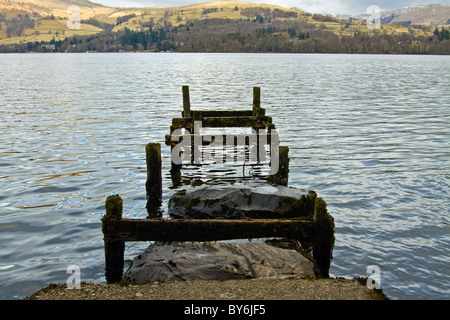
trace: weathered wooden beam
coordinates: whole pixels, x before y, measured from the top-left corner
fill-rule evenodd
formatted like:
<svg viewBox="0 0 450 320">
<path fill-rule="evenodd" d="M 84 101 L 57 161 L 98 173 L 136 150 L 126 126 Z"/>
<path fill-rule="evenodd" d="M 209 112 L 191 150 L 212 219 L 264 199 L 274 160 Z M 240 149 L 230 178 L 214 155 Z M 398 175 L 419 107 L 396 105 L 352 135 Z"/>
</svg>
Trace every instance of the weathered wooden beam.
<svg viewBox="0 0 450 320">
<path fill-rule="evenodd" d="M 200 112 L 197 117 L 197 119 L 193 119 L 193 117 L 177 118 L 172 118 L 172 123 L 171 130 L 185 128 L 193 128 L 194 124 L 193 125 L 194 120 L 198 121 L 202 121 L 202 127 L 253 127 L 257 128 L 274 127 L 272 123 L 272 117 L 268 116 L 254 117 L 256 116 L 229 117 L 202 117 Z"/>
<path fill-rule="evenodd" d="M 146 156 L 147 174 L 146 187 L 147 211 L 150 217 L 153 217 L 157 215 L 161 206 L 162 200 L 162 177 L 161 146 L 159 143 L 148 143 L 146 146 Z"/>
<path fill-rule="evenodd" d="M 202 117 L 230 117 L 253 116 L 253 111 L 251 110 L 191 110 L 191 112 L 192 112 L 196 111 L 201 113 Z"/>
<path fill-rule="evenodd" d="M 185 117 L 191 117 L 190 102 L 189 86 L 182 86 L 183 102 L 183 112 L 182 116 Z"/>
<path fill-rule="evenodd" d="M 123 220 L 105 221 L 102 226 L 103 233 L 109 237 L 119 240 L 128 241 L 213 241 L 237 239 L 280 237 L 300 240 L 315 239 L 315 236 L 319 231 L 321 225 L 312 221 L 302 220 L 266 219 L 244 220 L 234 219 L 230 220 L 200 219 L 173 219 L 169 220 L 163 219 L 121 219 Z"/>
<path fill-rule="evenodd" d="M 260 108 L 259 107 L 257 115 L 253 110 L 191 110 L 191 117 L 194 112 L 198 112 L 201 116 L 202 117 L 242 117 L 261 116 L 265 116 L 265 110 L 264 108 Z"/>
</svg>

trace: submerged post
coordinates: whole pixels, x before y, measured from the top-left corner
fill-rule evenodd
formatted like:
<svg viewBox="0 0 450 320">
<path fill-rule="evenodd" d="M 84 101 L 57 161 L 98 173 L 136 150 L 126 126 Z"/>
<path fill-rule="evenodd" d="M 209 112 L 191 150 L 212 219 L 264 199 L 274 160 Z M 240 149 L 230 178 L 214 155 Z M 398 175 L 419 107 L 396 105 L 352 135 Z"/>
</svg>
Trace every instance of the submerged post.
<svg viewBox="0 0 450 320">
<path fill-rule="evenodd" d="M 190 102 L 189 86 L 182 86 L 183 102 L 183 117 L 191 117 Z"/>
<path fill-rule="evenodd" d="M 108 230 L 108 222 L 113 221 L 117 221 L 122 219 L 123 201 L 119 195 L 112 195 L 107 198 L 105 204 L 106 213 L 101 220 L 102 220 L 102 230 L 104 234 L 105 265 L 105 275 L 107 283 L 113 283 L 120 282 L 122 278 L 124 265 L 124 258 L 125 242 L 122 240 L 118 240 L 114 238 L 113 230 Z"/>
<path fill-rule="evenodd" d="M 289 168 L 289 147 L 285 146 L 279 146 L 278 151 L 278 159 L 279 163 L 278 164 L 278 171 L 274 173 L 275 174 L 269 176 L 268 181 L 269 182 L 273 184 L 285 186 L 289 185 L 288 184 Z M 274 152 L 276 158 L 276 151 L 272 147 L 271 152 Z"/>
<path fill-rule="evenodd" d="M 320 228 L 312 247 L 314 260 L 316 261 L 319 269 L 319 276 L 325 278 L 329 278 L 329 270 L 331 263 L 332 257 L 332 253 L 335 239 L 334 234 L 334 218 L 327 212 L 326 203 L 322 198 L 316 198 L 315 202 L 314 211 L 314 221 L 319 224 Z"/>
<path fill-rule="evenodd" d="M 280 146 L 279 149 L 279 178 L 279 184 L 285 186 L 289 185 L 288 184 L 289 168 L 289 162 L 290 160 L 288 154 L 289 156 L 289 147 L 285 146 Z"/>
<path fill-rule="evenodd" d="M 158 213 L 161 206 L 162 200 L 162 184 L 161 161 L 161 145 L 158 143 L 148 143 L 146 146 L 146 157 L 147 173 L 146 190 L 147 206 L 147 210 L 149 217 L 154 217 L 158 216 Z"/>
</svg>

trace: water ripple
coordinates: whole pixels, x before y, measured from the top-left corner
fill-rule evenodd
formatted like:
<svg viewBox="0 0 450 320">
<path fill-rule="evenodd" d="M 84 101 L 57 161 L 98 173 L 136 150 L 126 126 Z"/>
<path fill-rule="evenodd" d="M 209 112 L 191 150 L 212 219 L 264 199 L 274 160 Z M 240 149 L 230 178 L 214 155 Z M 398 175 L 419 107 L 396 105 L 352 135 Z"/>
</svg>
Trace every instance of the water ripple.
<svg viewBox="0 0 450 320">
<path fill-rule="evenodd" d="M 277 126 L 282 144 L 290 147 L 290 185 L 304 190 L 316 190 L 326 201 L 336 224 L 336 243 L 331 269 L 332 274 L 345 277 L 366 276 L 366 267 L 375 264 L 381 267 L 383 291 L 392 299 L 432 299 L 449 297 L 449 258 L 450 112 L 450 80 L 447 75 L 449 58 L 436 56 L 205 54 L 73 54 L 61 55 L 2 55 L 0 110 L 2 117 L 0 157 L 0 298 L 20 298 L 51 282 L 63 282 L 67 280 L 66 267 L 77 263 L 82 269 L 82 281 L 104 283 L 104 255 L 100 220 L 104 213 L 104 201 L 109 194 L 120 194 L 124 199 L 124 216 L 145 218 L 145 145 L 149 142 L 162 142 L 164 201 L 172 194 L 170 174 L 170 149 L 163 143 L 173 117 L 179 117 L 182 108 L 181 85 L 190 84 L 192 109 L 250 109 L 252 105 L 252 86 L 261 86 L 262 104 Z M 193 177 L 209 175 L 227 181 L 235 176 L 263 172 L 261 167 L 247 172 L 237 165 L 228 167 L 216 167 L 206 173 L 204 167 L 194 167 L 186 172 Z M 127 243 L 126 259 L 130 259 L 146 247 L 146 243 Z"/>
</svg>

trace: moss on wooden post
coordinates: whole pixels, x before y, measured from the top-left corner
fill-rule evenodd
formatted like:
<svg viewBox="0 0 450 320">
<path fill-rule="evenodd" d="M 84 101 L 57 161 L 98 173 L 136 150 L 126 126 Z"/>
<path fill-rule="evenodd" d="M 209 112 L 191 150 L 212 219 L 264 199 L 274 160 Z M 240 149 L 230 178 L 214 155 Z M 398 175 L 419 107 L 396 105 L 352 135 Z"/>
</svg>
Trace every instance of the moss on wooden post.
<svg viewBox="0 0 450 320">
<path fill-rule="evenodd" d="M 101 220 L 102 220 L 102 230 L 104 234 L 105 265 L 105 276 L 108 283 L 113 283 L 120 282 L 122 278 L 124 265 L 124 256 L 125 244 L 124 240 L 116 240 L 107 228 L 108 222 L 115 221 L 119 221 L 122 219 L 123 201 L 119 195 L 112 195 L 107 198 L 105 204 L 106 213 Z"/>
<path fill-rule="evenodd" d="M 183 117 L 191 117 L 190 102 L 189 86 L 182 86 L 183 102 Z"/>
<path fill-rule="evenodd" d="M 158 143 L 148 143 L 146 146 L 146 154 L 147 176 L 146 186 L 147 210 L 149 217 L 155 217 L 159 215 L 159 210 L 161 206 L 162 200 L 162 184 L 161 161 L 161 145 Z"/>
<path fill-rule="evenodd" d="M 334 218 L 327 213 L 326 202 L 322 198 L 318 197 L 315 201 L 314 215 L 314 219 L 316 223 L 320 226 L 315 243 L 313 245 L 313 257 L 317 263 L 319 268 L 319 276 L 325 278 L 329 278 L 329 269 L 331 264 L 333 247 L 334 247 L 335 238 L 334 235 Z"/>
<path fill-rule="evenodd" d="M 110 195 L 112 196 L 108 196 L 105 203 L 105 207 L 106 213 L 103 217 L 102 220 L 106 219 L 110 219 L 119 220 L 122 218 L 123 208 L 123 202 L 122 198 L 118 195 Z"/>
</svg>

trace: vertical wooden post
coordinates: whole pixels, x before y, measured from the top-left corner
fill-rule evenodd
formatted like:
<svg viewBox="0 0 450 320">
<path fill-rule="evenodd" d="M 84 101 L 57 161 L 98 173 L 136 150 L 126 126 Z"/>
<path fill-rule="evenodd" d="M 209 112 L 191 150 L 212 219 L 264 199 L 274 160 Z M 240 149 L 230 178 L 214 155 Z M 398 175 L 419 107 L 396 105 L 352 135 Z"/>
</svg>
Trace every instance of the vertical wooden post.
<svg viewBox="0 0 450 320">
<path fill-rule="evenodd" d="M 123 201 L 119 195 L 112 195 L 107 198 L 105 204 L 106 213 L 101 220 L 102 220 L 102 228 L 104 235 L 105 265 L 105 276 L 108 283 L 113 283 L 120 282 L 122 278 L 124 265 L 124 258 L 125 242 L 122 240 L 118 240 L 114 239 L 113 230 L 107 230 L 106 224 L 110 221 L 122 219 Z"/>
<path fill-rule="evenodd" d="M 260 109 L 261 106 L 260 93 L 261 92 L 260 87 L 254 87 L 253 90 L 253 115 L 256 116 L 257 116 L 257 110 Z"/>
<path fill-rule="evenodd" d="M 260 97 L 260 87 L 253 87 L 253 116 L 259 116 L 260 114 L 260 106 L 261 102 Z M 252 131 L 254 130 L 256 133 L 256 146 L 257 162 L 261 161 L 260 160 L 260 142 L 259 131 L 261 128 L 254 127 L 253 126 Z"/>
<path fill-rule="evenodd" d="M 176 149 L 178 153 L 179 151 L 178 146 L 176 146 L 172 144 L 171 147 L 171 168 L 170 172 L 172 181 L 172 183 L 174 187 L 181 186 L 181 173 L 182 163 L 175 163 L 173 157 L 174 159 L 174 149 Z M 181 138 L 185 140 L 185 137 Z"/>
<path fill-rule="evenodd" d="M 182 86 L 183 102 L 183 117 L 191 117 L 190 102 L 189 86 Z"/>
<path fill-rule="evenodd" d="M 288 154 L 289 156 L 289 147 L 285 146 L 280 146 L 280 150 L 279 156 L 280 154 L 279 161 L 279 180 L 279 184 L 285 186 L 289 185 L 288 184 L 289 170 L 289 162 L 290 160 Z"/>
<path fill-rule="evenodd" d="M 202 162 L 202 157 L 200 149 L 202 145 L 202 139 L 200 131 L 201 131 L 203 118 L 202 113 L 201 111 L 193 111 L 192 113 L 191 111 L 192 117 L 192 129 L 191 134 L 193 134 L 193 139 L 191 139 L 191 164 L 201 164 Z"/>
<path fill-rule="evenodd" d="M 278 171 L 273 174 L 274 175 L 269 176 L 268 180 L 270 183 L 279 185 L 286 186 L 288 185 L 289 167 L 289 162 L 290 160 L 288 155 L 289 153 L 289 147 L 285 146 L 279 146 L 278 151 L 279 152 L 278 159 L 279 163 L 278 164 Z M 271 153 L 276 153 L 276 149 L 275 151 L 274 148 L 271 148 Z"/>
<path fill-rule="evenodd" d="M 162 201 L 162 184 L 161 161 L 161 145 L 158 143 L 148 143 L 146 146 L 146 157 L 147 173 L 146 190 L 147 206 L 147 210 L 149 217 L 157 217 Z"/>
<path fill-rule="evenodd" d="M 332 253 L 335 239 L 334 234 L 334 218 L 328 214 L 325 201 L 321 198 L 316 198 L 315 202 L 314 213 L 314 221 L 320 225 L 320 230 L 316 236 L 312 247 L 313 251 L 312 254 L 314 259 L 317 263 L 319 270 L 319 276 L 325 278 L 329 278 L 329 270 L 331 263 L 332 257 Z"/>
</svg>

